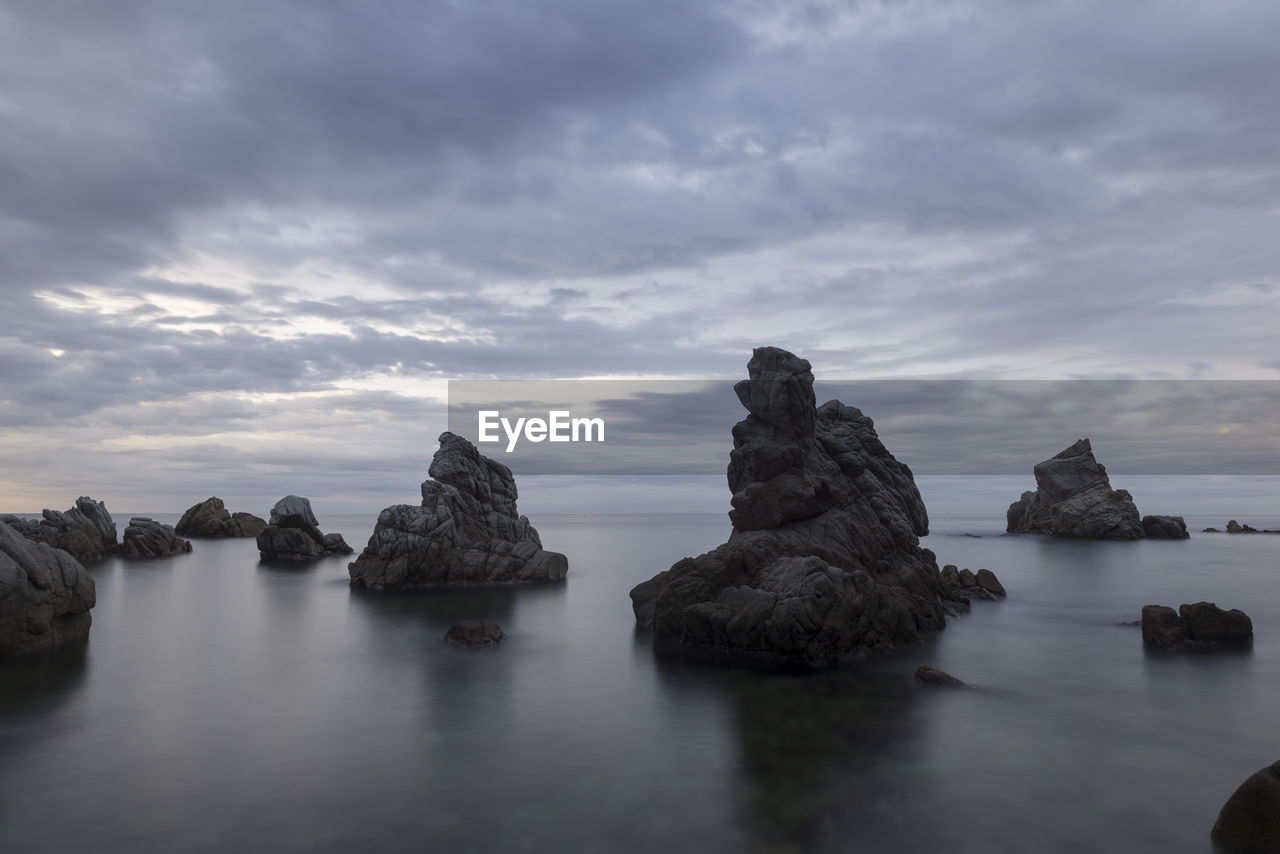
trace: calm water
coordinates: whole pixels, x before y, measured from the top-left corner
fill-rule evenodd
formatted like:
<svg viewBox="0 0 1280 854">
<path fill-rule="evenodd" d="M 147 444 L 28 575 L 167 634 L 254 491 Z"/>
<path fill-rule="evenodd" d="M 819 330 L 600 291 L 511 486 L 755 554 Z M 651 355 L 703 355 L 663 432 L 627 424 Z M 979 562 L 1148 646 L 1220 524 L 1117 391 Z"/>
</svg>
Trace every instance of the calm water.
<svg viewBox="0 0 1280 854">
<path fill-rule="evenodd" d="M 926 543 L 946 563 L 994 569 L 1011 593 L 1007 603 L 979 603 L 926 648 L 847 671 L 805 677 L 731 672 L 656 660 L 635 631 L 627 591 L 674 560 L 712 548 L 728 534 L 724 516 L 535 517 L 545 544 L 570 556 L 570 579 L 560 586 L 388 596 L 354 594 L 347 586 L 346 559 L 328 559 L 302 569 L 261 565 L 252 540 L 198 541 L 193 555 L 145 564 L 107 560 L 92 567 L 99 595 L 89 643 L 53 656 L 0 660 L 0 851 L 570 851 L 1209 851 L 1208 831 L 1222 802 L 1247 775 L 1280 757 L 1280 536 L 1194 535 L 1190 542 L 1088 543 L 1001 536 L 1002 518 L 939 517 Z M 1247 610 L 1258 634 L 1253 652 L 1211 656 L 1147 656 L 1133 621 L 1143 604 L 1202 600 Z M 495 618 L 510 640 L 492 654 L 452 649 L 440 639 L 453 620 Z M 984 691 L 937 692 L 916 686 L 911 673 L 924 662 L 935 663 Z M 362 545 L 375 518 L 331 516 L 323 525 Z M 1188 519 L 1195 529 L 1225 520 Z"/>
</svg>

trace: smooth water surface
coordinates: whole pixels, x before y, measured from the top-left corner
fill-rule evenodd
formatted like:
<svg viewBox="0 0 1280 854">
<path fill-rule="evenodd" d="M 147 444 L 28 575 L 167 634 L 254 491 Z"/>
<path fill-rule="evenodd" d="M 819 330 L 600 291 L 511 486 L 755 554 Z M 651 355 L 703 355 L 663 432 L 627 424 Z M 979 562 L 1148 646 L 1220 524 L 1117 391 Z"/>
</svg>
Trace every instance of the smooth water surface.
<svg viewBox="0 0 1280 854">
<path fill-rule="evenodd" d="M 729 523 L 719 515 L 553 516 L 535 519 L 545 544 L 570 556 L 569 580 L 553 586 L 380 595 L 350 591 L 343 557 L 299 567 L 262 564 L 251 540 L 197 540 L 192 555 L 143 563 L 107 559 L 92 566 L 99 598 L 88 644 L 49 655 L 0 660 L 0 850 L 7 851 L 640 851 L 1209 851 L 1208 831 L 1222 802 L 1246 776 L 1280 756 L 1280 536 L 1195 534 L 1189 542 L 1096 543 L 1000 536 L 1002 518 L 940 517 L 925 542 L 943 563 L 994 569 L 1010 592 L 1007 602 L 977 604 L 925 648 L 836 672 L 805 676 L 740 672 L 656 659 L 634 623 L 627 592 L 634 584 L 725 539 Z M 1252 651 L 1211 655 L 1145 654 L 1136 621 L 1143 603 L 1177 604 L 1203 599 L 1249 612 L 1258 638 Z M 453 649 L 440 640 L 452 621 L 478 617 L 497 620 L 509 641 L 493 653 Z M 936 691 L 916 685 L 911 674 L 919 663 L 934 663 L 982 690 Z M 355 545 L 365 542 L 375 519 L 334 516 L 323 521 Z M 1193 530 L 1225 520 L 1188 519 Z"/>
</svg>

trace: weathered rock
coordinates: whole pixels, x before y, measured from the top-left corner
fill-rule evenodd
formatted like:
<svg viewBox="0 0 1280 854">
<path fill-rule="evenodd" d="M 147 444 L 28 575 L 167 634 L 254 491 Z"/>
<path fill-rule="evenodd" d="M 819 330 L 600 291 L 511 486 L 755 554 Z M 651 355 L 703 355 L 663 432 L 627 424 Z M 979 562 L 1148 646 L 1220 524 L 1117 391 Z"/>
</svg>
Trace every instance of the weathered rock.
<svg viewBox="0 0 1280 854">
<path fill-rule="evenodd" d="M 1189 535 L 1184 518 L 1180 516 L 1158 515 L 1147 515 L 1142 518 L 1142 526 L 1145 537 L 1149 539 L 1188 539 Z"/>
<path fill-rule="evenodd" d="M 0 521 L 0 654 L 30 651 L 85 637 L 91 625 L 90 610 L 97 601 L 94 580 L 79 562 L 66 551 L 25 537 L 7 523 Z"/>
<path fill-rule="evenodd" d="M 1234 520 L 1230 520 L 1226 526 L 1226 533 L 1237 534 L 1251 534 L 1255 533 L 1268 534 L 1280 534 L 1280 530 L 1268 529 L 1257 529 L 1247 524 L 1242 524 Z"/>
<path fill-rule="evenodd" d="M 349 554 L 354 551 L 338 533 L 325 534 L 321 531 L 308 499 L 294 495 L 288 495 L 276 503 L 271 512 L 270 522 L 255 538 L 262 558 L 269 560 L 310 560 L 330 555 Z"/>
<path fill-rule="evenodd" d="M 565 578 L 568 562 L 563 554 L 544 550 L 536 529 L 516 510 L 517 490 L 513 475 L 506 466 L 482 455 L 469 441 L 446 431 L 439 438 L 440 443 L 421 488 L 422 505 L 395 505 L 384 509 L 364 550 L 348 568 L 353 586 L 377 589 L 400 589 L 435 585 L 555 581 Z"/>
<path fill-rule="evenodd" d="M 1079 440 L 1053 457 L 1033 466 L 1038 490 L 1024 493 L 1007 511 L 1007 532 L 1012 533 L 1036 533 L 1065 537 L 1128 540 L 1144 537 L 1143 526 L 1131 496 L 1127 491 L 1112 489 L 1105 469 L 1094 457 L 1089 439 Z"/>
<path fill-rule="evenodd" d="M 1280 854 L 1280 761 L 1258 771 L 1245 780 L 1229 798 L 1220 811 L 1211 831 L 1211 838 L 1235 852 L 1246 854 Z"/>
<path fill-rule="evenodd" d="M 173 527 L 153 520 L 148 517 L 135 516 L 131 518 L 125 530 L 119 552 L 125 558 L 142 558 L 163 557 L 192 552 L 191 542 L 177 536 Z"/>
<path fill-rule="evenodd" d="M 0 518 L 25 537 L 66 551 L 79 561 L 95 560 L 116 551 L 118 546 L 116 526 L 104 503 L 82 495 L 77 499 L 75 505 L 66 511 L 43 510 L 41 520 L 34 520 L 8 515 Z"/>
<path fill-rule="evenodd" d="M 952 616 L 968 612 L 970 608 L 971 599 L 994 600 L 1006 598 L 1007 594 L 1003 586 L 993 572 L 988 569 L 979 569 L 976 574 L 968 569 L 958 570 L 955 565 L 949 564 L 943 567 L 939 574 L 939 587 L 946 613 Z"/>
<path fill-rule="evenodd" d="M 256 537 L 267 525 L 267 521 L 247 512 L 229 513 L 221 499 L 215 496 L 211 497 L 189 508 L 182 516 L 174 529 L 178 535 L 193 537 Z"/>
<path fill-rule="evenodd" d="M 497 623 L 489 620 L 463 620 L 450 627 L 444 637 L 445 641 L 453 645 L 471 648 L 493 648 L 502 643 L 506 638 L 505 634 Z"/>
<path fill-rule="evenodd" d="M 930 665 L 920 665 L 915 672 L 915 679 L 923 684 L 940 687 L 967 687 L 966 683 L 954 677 L 937 667 Z"/>
<path fill-rule="evenodd" d="M 933 553 L 920 547 L 918 537 L 928 533 L 927 514 L 909 468 L 894 458 L 877 437 L 872 420 L 858 410 L 834 400 L 816 408 L 809 362 L 781 349 L 768 347 L 756 349 L 748 365 L 749 377 L 734 388 L 749 414 L 733 428 L 734 445 L 728 469 L 733 529 L 728 542 L 700 556 L 682 560 L 630 591 L 637 623 L 652 630 L 657 644 L 734 663 L 757 661 L 826 666 L 871 652 L 910 646 L 943 627 L 945 618 L 937 565 Z"/>
<path fill-rule="evenodd" d="M 1147 605 L 1142 608 L 1142 629 L 1144 646 L 1155 649 L 1176 649 L 1186 646 L 1217 647 L 1248 647 L 1253 641 L 1252 622 L 1246 614 L 1238 609 L 1224 610 L 1209 601 L 1181 605 L 1177 612 L 1168 606 Z"/>
</svg>

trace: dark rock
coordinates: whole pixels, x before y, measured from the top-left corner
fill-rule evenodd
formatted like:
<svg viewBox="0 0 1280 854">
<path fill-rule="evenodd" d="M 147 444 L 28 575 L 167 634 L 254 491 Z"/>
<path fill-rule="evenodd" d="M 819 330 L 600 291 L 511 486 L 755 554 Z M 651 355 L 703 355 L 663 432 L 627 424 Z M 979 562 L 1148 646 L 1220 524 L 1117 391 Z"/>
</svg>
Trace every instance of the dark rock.
<svg viewBox="0 0 1280 854">
<path fill-rule="evenodd" d="M 988 569 L 979 569 L 976 574 L 967 569 L 960 570 L 954 565 L 948 564 L 943 567 L 939 574 L 939 587 L 945 610 L 949 616 L 969 612 L 971 598 L 993 600 L 1006 598 L 1006 591 L 993 572 Z"/>
<path fill-rule="evenodd" d="M 90 610 L 96 602 L 95 584 L 92 577 L 77 560 L 66 551 L 25 537 L 7 523 L 0 521 L 0 654 L 31 651 L 86 637 L 91 623 Z"/>
<path fill-rule="evenodd" d="M 128 558 L 142 558 L 163 557 L 192 552 L 191 542 L 177 536 L 173 527 L 153 520 L 148 517 L 135 516 L 131 518 L 125 530 L 119 551 L 122 556 Z"/>
<path fill-rule="evenodd" d="M 954 677 L 942 670 L 932 665 L 920 665 L 915 672 L 915 679 L 923 684 L 941 687 L 967 687 L 966 683 Z"/>
<path fill-rule="evenodd" d="M 682 560 L 630 591 L 637 623 L 652 630 L 658 645 L 730 662 L 828 665 L 871 652 L 912 646 L 945 623 L 939 572 L 933 553 L 919 546 L 918 537 L 928 533 L 927 514 L 909 468 L 894 458 L 877 437 L 872 420 L 858 410 L 834 400 L 815 408 L 810 363 L 784 350 L 768 347 L 756 349 L 748 366 L 749 378 L 734 388 L 749 414 L 733 428 L 734 445 L 728 469 L 733 529 L 728 542 L 700 556 Z"/>
<path fill-rule="evenodd" d="M 980 568 L 975 575 L 975 580 L 978 588 L 997 598 L 1005 598 L 1007 594 L 1005 589 L 993 572 L 988 569 Z"/>
<path fill-rule="evenodd" d="M 1254 854 L 1277 854 L 1280 850 L 1280 761 L 1258 771 L 1245 780 L 1229 798 L 1220 811 L 1211 831 L 1211 838 L 1233 851 Z"/>
<path fill-rule="evenodd" d="M 1212 527 L 1205 527 L 1202 532 L 1209 533 L 1220 533 L 1219 529 Z"/>
<path fill-rule="evenodd" d="M 33 520 L 7 515 L 0 518 L 28 539 L 65 550 L 79 561 L 95 560 L 118 550 L 117 533 L 114 521 L 102 502 L 83 496 L 77 499 L 75 505 L 66 511 L 43 510 L 41 520 Z"/>
<path fill-rule="evenodd" d="M 445 635 L 443 639 L 453 645 L 462 646 L 469 648 L 493 648 L 502 643 L 506 638 L 505 634 L 496 622 L 485 620 L 463 620 L 451 626 Z"/>
<path fill-rule="evenodd" d="M 536 529 L 517 510 L 517 487 L 508 467 L 484 456 L 465 438 L 444 432 L 421 489 L 422 505 L 394 505 L 383 510 L 365 549 L 348 568 L 353 586 L 377 589 L 398 589 L 436 585 L 558 581 L 567 575 L 567 558 L 562 554 L 543 549 Z"/>
<path fill-rule="evenodd" d="M 1038 490 L 1024 493 L 1007 511 L 1007 532 L 1012 533 L 1035 533 L 1078 538 L 1129 540 L 1143 538 L 1144 530 L 1131 496 L 1127 491 L 1112 489 L 1105 469 L 1094 457 L 1089 440 L 1085 437 L 1053 457 L 1033 466 Z"/>
<path fill-rule="evenodd" d="M 1188 639 L 1187 631 L 1176 611 L 1172 607 L 1157 605 L 1147 605 L 1142 607 L 1142 617 L 1141 621 L 1143 642 L 1146 647 L 1157 649 L 1174 649 L 1184 644 Z"/>
<path fill-rule="evenodd" d="M 1271 534 L 1280 534 L 1280 530 L 1266 529 L 1257 529 L 1247 524 L 1243 524 L 1239 523 L 1235 520 L 1230 520 L 1226 526 L 1226 533 L 1237 534 L 1250 534 L 1254 533 Z"/>
<path fill-rule="evenodd" d="M 187 509 L 175 527 L 176 534 L 192 537 L 256 537 L 267 525 L 267 521 L 247 512 L 228 513 L 221 498 L 213 496 Z"/>
<path fill-rule="evenodd" d="M 304 561 L 331 555 L 350 554 L 353 550 L 339 534 L 325 534 L 321 531 L 308 499 L 294 495 L 288 495 L 276 503 L 271 512 L 271 521 L 255 538 L 262 558 L 268 560 L 289 560 Z"/>
<path fill-rule="evenodd" d="M 1157 515 L 1147 515 L 1142 518 L 1142 526 L 1145 537 L 1151 539 L 1189 539 L 1189 534 L 1183 516 Z"/>
</svg>

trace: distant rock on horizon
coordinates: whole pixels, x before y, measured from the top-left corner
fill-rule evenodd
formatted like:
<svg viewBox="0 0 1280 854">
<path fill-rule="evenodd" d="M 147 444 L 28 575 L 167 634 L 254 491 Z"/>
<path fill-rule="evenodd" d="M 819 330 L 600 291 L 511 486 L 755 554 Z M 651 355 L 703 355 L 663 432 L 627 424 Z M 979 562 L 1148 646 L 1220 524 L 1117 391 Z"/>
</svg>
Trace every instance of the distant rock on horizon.
<svg viewBox="0 0 1280 854">
<path fill-rule="evenodd" d="M 1026 492 L 1007 509 L 1007 533 L 1030 533 L 1082 539 L 1134 540 L 1146 538 L 1161 539 L 1185 539 L 1189 537 L 1183 518 L 1176 516 L 1140 516 L 1130 493 L 1124 489 L 1112 489 L 1105 467 L 1095 459 L 1089 438 L 1082 438 L 1053 457 L 1036 464 L 1033 470 L 1038 489 Z"/>
<path fill-rule="evenodd" d="M 429 478 L 421 484 L 421 505 L 395 505 L 384 509 L 364 550 L 349 567 L 352 586 L 388 590 L 444 585 L 559 581 L 567 574 L 567 558 L 562 554 L 543 549 L 537 530 L 517 511 L 517 488 L 510 468 L 483 455 L 467 439 L 445 431 L 428 470 Z"/>
<path fill-rule="evenodd" d="M 333 555 L 349 554 L 354 551 L 345 541 L 341 534 L 333 533 L 326 534 L 321 531 L 308 499 L 297 495 L 288 495 L 278 501 L 272 509 L 269 524 L 255 537 L 262 559 L 302 561 Z"/>
<path fill-rule="evenodd" d="M 228 513 L 221 498 L 212 496 L 186 510 L 175 527 L 176 533 L 183 536 L 215 538 L 234 537 L 255 537 L 267 527 L 268 521 L 247 512 Z"/>
<path fill-rule="evenodd" d="M 784 665 L 827 666 L 869 653 L 913 646 L 945 625 L 944 593 L 934 554 L 918 542 L 929 531 L 926 510 L 909 468 L 891 455 L 878 438 L 870 417 L 834 399 L 817 408 L 810 362 L 777 347 L 756 348 L 748 365 L 749 377 L 734 388 L 748 415 L 735 425 L 728 472 L 733 530 L 727 542 L 707 553 L 682 560 L 631 590 L 634 614 L 640 627 L 651 629 L 659 649 L 677 650 L 729 664 L 779 663 Z"/>
<path fill-rule="evenodd" d="M 90 611 L 96 603 L 96 589 L 93 577 L 69 552 L 27 537 L 5 521 L 0 520 L 0 654 L 28 652 L 87 637 L 91 623 Z"/>
<path fill-rule="evenodd" d="M 118 545 L 116 525 L 104 503 L 85 496 L 77 498 L 74 506 L 66 511 L 42 510 L 42 519 L 34 520 L 7 514 L 0 518 L 19 533 L 31 540 L 64 550 L 78 561 L 91 561 L 116 552 Z"/>
</svg>

